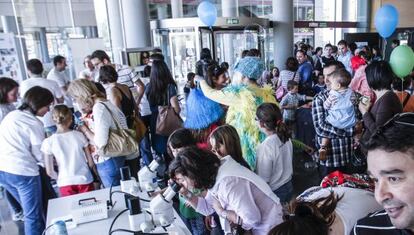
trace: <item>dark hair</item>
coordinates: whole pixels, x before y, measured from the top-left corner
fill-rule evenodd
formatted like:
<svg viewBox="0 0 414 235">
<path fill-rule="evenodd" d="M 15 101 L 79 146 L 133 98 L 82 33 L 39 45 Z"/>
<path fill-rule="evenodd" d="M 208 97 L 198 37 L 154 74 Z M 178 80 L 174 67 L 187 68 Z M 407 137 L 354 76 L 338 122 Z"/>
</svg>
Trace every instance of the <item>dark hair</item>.
<svg viewBox="0 0 414 235">
<path fill-rule="evenodd" d="M 403 113 L 401 114 L 397 114 L 398 120 L 399 123 L 391 120 L 388 124 L 378 128 L 376 133 L 371 136 L 370 139 L 363 144 L 364 148 L 368 151 L 379 149 L 383 150 L 387 152 L 402 152 L 404 153 L 409 152 L 413 157 L 414 151 L 414 117 L 413 113 Z M 397 119 L 394 115 L 393 120 Z"/>
<path fill-rule="evenodd" d="M 390 90 L 392 82 L 395 76 L 388 62 L 384 61 L 374 61 L 366 67 L 365 71 L 368 84 L 371 89 L 376 90 L 381 90 L 385 89 Z"/>
<path fill-rule="evenodd" d="M 229 155 L 237 162 L 248 169 L 250 169 L 250 167 L 246 161 L 243 157 L 240 141 L 240 138 L 238 134 L 236 129 L 232 126 L 230 125 L 222 125 L 214 130 L 210 135 L 210 139 L 211 138 L 215 140 L 215 146 L 210 146 L 213 148 L 211 149 L 219 148 L 219 145 L 224 145 L 226 149 L 228 155 Z"/>
<path fill-rule="evenodd" d="M 25 94 L 23 98 L 21 106 L 20 105 L 19 110 L 27 110 L 31 112 L 32 114 L 36 115 L 39 109 L 44 108 L 42 107 L 48 106 L 54 102 L 54 97 L 52 93 L 47 89 L 43 88 L 39 86 L 35 86 L 31 88 L 25 93 Z"/>
<path fill-rule="evenodd" d="M 315 54 L 314 52 L 315 56 L 318 52 L 323 50 L 322 47 L 318 47 L 315 49 Z"/>
<path fill-rule="evenodd" d="M 176 86 L 176 84 L 167 65 L 164 61 L 160 60 L 154 60 L 152 64 L 151 72 L 150 77 L 150 82 L 148 85 L 147 97 L 151 105 L 162 105 L 168 102 L 166 102 L 168 91 L 168 87 L 170 84 Z"/>
<path fill-rule="evenodd" d="M 61 56 L 62 55 L 58 55 L 53 58 L 53 62 L 54 66 L 57 66 L 58 63 L 62 63 L 63 61 L 64 59 L 65 61 L 65 57 Z"/>
<path fill-rule="evenodd" d="M 346 47 L 348 46 L 348 43 L 344 40 L 340 40 L 337 45 L 340 46 L 338 45 L 342 45 Z"/>
<path fill-rule="evenodd" d="M 200 60 L 212 60 L 211 52 L 209 48 L 202 48 L 201 52 L 200 53 Z"/>
<path fill-rule="evenodd" d="M 308 45 L 304 44 L 303 44 L 300 46 L 300 50 L 306 53 L 307 52 L 309 48 Z"/>
<path fill-rule="evenodd" d="M 8 93 L 17 87 L 19 87 L 19 84 L 14 80 L 10 78 L 5 77 L 1 77 L 3 78 L 0 78 L 0 104 L 5 104 L 9 103 L 7 99 L 8 95 Z"/>
<path fill-rule="evenodd" d="M 299 51 L 300 54 L 301 52 L 306 58 L 307 54 L 304 50 L 300 49 L 296 51 L 296 55 Z"/>
<path fill-rule="evenodd" d="M 345 68 L 344 64 L 342 62 L 334 60 L 335 61 L 330 61 L 325 64 L 324 69 L 329 67 L 334 66 L 335 68 L 335 70 L 343 68 Z"/>
<path fill-rule="evenodd" d="M 392 43 L 397 45 L 398 47 L 400 44 L 400 40 L 396 39 L 392 40 Z"/>
<path fill-rule="evenodd" d="M 341 86 L 342 87 L 348 87 L 352 79 L 352 77 L 350 73 L 344 68 L 340 68 L 333 71 L 329 76 L 333 78 L 338 81 L 338 82 Z"/>
<path fill-rule="evenodd" d="M 247 57 L 247 55 L 249 52 L 249 50 L 243 50 L 241 54 L 241 58 L 244 58 L 246 55 Z"/>
<path fill-rule="evenodd" d="M 246 56 L 256 57 L 260 57 L 261 55 L 260 51 L 258 49 L 254 48 L 253 48 L 249 50 Z"/>
<path fill-rule="evenodd" d="M 195 73 L 191 72 L 190 71 L 187 75 L 187 80 L 189 81 L 193 79 L 194 79 L 195 75 Z"/>
<path fill-rule="evenodd" d="M 403 91 L 409 88 L 410 85 L 412 80 L 411 77 L 412 76 L 407 76 L 403 79 L 398 78 L 400 77 L 395 77 L 393 80 L 392 87 L 393 89 L 399 91 Z"/>
<path fill-rule="evenodd" d="M 300 235 L 304 234 L 311 235 L 328 235 L 329 231 L 329 227 L 333 224 L 335 217 L 334 212 L 338 202 L 343 197 L 338 197 L 332 191 L 329 196 L 317 199 L 313 201 L 299 201 L 297 200 L 291 203 L 289 209 L 289 215 L 285 216 L 285 221 L 275 227 L 267 234 L 272 235 Z"/>
<path fill-rule="evenodd" d="M 220 64 L 220 68 L 221 67 L 225 69 L 228 70 L 229 68 L 230 67 L 228 62 L 223 62 Z"/>
<path fill-rule="evenodd" d="M 149 58 L 154 61 L 157 60 L 164 61 L 165 58 L 164 57 L 161 53 L 153 53 L 155 54 L 151 54 Z"/>
<path fill-rule="evenodd" d="M 196 141 L 192 135 L 191 131 L 188 129 L 184 128 L 180 128 L 173 132 L 169 137 L 167 143 L 168 141 L 168 145 L 171 145 L 174 149 L 192 146 L 194 146 L 196 145 Z"/>
<path fill-rule="evenodd" d="M 118 74 L 114 67 L 110 65 L 104 65 L 100 67 L 99 74 L 99 82 L 103 83 L 101 84 L 113 83 L 117 82 L 118 78 Z"/>
<path fill-rule="evenodd" d="M 338 51 L 338 47 L 334 45 L 332 47 L 332 53 L 337 53 Z"/>
<path fill-rule="evenodd" d="M 287 58 L 285 65 L 286 65 L 286 69 L 293 72 L 296 72 L 298 68 L 298 63 L 297 59 L 293 57 L 288 57 L 290 58 Z"/>
<path fill-rule="evenodd" d="M 374 55 L 374 49 L 376 52 L 376 56 L 382 56 L 382 54 L 380 48 L 376 45 L 372 47 L 372 52 Z"/>
<path fill-rule="evenodd" d="M 333 45 L 329 43 L 325 45 L 324 48 L 329 47 L 331 47 L 332 49 Z"/>
<path fill-rule="evenodd" d="M 105 51 L 101 50 L 98 50 L 94 51 L 91 55 L 91 59 L 95 58 L 99 59 L 102 62 L 104 62 L 105 58 L 108 62 L 110 62 L 110 58 Z"/>
<path fill-rule="evenodd" d="M 215 88 L 216 87 L 214 83 L 214 81 L 218 79 L 219 76 L 226 73 L 227 71 L 226 69 L 222 67 L 215 63 L 209 66 L 208 65 L 207 72 L 206 81 L 209 86 L 213 88 Z"/>
<path fill-rule="evenodd" d="M 162 54 L 162 50 L 159 48 L 154 48 L 152 52 L 155 53 L 157 53 Z"/>
<path fill-rule="evenodd" d="M 287 84 L 287 90 L 289 91 L 293 89 L 294 87 L 299 85 L 298 82 L 297 82 L 293 80 L 289 80 Z"/>
<path fill-rule="evenodd" d="M 149 77 L 151 72 L 151 66 L 147 65 L 146 65 L 143 70 L 142 75 L 144 77 Z"/>
<path fill-rule="evenodd" d="M 356 43 L 354 42 L 353 42 L 349 44 L 349 48 L 352 53 L 354 54 L 355 51 L 358 47 Z"/>
<path fill-rule="evenodd" d="M 40 75 L 42 74 L 44 69 L 41 61 L 37 59 L 31 59 L 27 61 L 26 64 L 27 69 L 33 74 Z"/>
<path fill-rule="evenodd" d="M 276 69 L 277 71 L 277 76 L 280 76 L 280 72 L 279 68 L 275 66 L 276 67 L 274 67 L 270 70 L 272 74 L 273 73 L 273 70 Z M 272 76 L 273 76 L 274 75 L 272 75 Z"/>
<path fill-rule="evenodd" d="M 371 60 L 371 56 L 367 53 L 363 51 L 360 51 L 358 55 L 360 55 L 358 56 L 362 58 L 367 62 Z"/>
<path fill-rule="evenodd" d="M 262 103 L 257 109 L 256 114 L 257 118 L 262 122 L 265 128 L 270 131 L 276 131 L 277 136 L 278 136 L 282 143 L 286 143 L 291 137 L 291 132 L 285 123 L 283 123 L 283 117 L 281 112 L 277 105 L 273 103 Z"/>
<path fill-rule="evenodd" d="M 99 91 L 106 96 L 106 90 L 102 84 L 98 82 L 94 82 L 95 85 L 98 90 Z"/>
<path fill-rule="evenodd" d="M 188 147 L 179 152 L 179 153 L 172 161 L 169 166 L 169 174 L 171 179 L 175 178 L 176 174 L 180 174 L 189 178 L 193 180 L 195 188 L 202 189 L 209 189 L 214 186 L 220 165 L 220 161 L 212 152 L 206 151 L 201 150 L 196 147 Z"/>
</svg>

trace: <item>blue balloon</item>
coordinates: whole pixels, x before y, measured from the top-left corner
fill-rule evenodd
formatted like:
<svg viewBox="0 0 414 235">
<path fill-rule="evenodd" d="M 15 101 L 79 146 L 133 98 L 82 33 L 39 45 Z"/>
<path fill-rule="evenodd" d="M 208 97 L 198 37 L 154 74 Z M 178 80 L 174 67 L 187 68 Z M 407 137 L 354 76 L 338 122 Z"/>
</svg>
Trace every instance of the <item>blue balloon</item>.
<svg viewBox="0 0 414 235">
<path fill-rule="evenodd" d="M 381 7 L 381 8 L 377 10 L 375 17 L 375 26 L 378 32 L 383 38 L 387 38 L 391 36 L 395 30 L 398 24 L 399 20 L 399 14 L 397 9 L 392 5 L 386 4 Z"/>
<path fill-rule="evenodd" d="M 197 13 L 200 20 L 206 25 L 210 27 L 214 25 L 216 21 L 217 17 L 217 10 L 214 4 L 208 1 L 204 1 L 200 3 L 197 9 Z"/>
</svg>

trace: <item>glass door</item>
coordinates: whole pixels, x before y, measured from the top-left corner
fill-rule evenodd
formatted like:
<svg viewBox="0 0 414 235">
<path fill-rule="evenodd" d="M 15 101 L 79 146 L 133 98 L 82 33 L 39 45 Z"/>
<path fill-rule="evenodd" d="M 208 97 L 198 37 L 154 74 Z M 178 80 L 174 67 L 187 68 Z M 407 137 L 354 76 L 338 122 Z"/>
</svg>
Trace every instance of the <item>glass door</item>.
<svg viewBox="0 0 414 235">
<path fill-rule="evenodd" d="M 186 77 L 189 72 L 195 72 L 196 56 L 196 38 L 194 33 L 186 33 L 188 32 L 182 33 L 170 32 L 169 37 L 170 44 L 171 66 L 172 74 L 174 78 L 178 84 L 186 82 Z"/>
</svg>

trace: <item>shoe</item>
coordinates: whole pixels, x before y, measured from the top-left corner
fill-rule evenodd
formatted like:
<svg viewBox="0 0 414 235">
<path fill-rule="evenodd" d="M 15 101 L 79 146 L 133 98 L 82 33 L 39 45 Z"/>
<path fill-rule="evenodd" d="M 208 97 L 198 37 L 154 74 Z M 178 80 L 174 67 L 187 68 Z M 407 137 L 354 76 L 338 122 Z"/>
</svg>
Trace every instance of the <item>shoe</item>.
<svg viewBox="0 0 414 235">
<path fill-rule="evenodd" d="M 22 211 L 16 213 L 12 213 L 12 220 L 15 221 L 24 221 L 24 215 Z"/>
</svg>

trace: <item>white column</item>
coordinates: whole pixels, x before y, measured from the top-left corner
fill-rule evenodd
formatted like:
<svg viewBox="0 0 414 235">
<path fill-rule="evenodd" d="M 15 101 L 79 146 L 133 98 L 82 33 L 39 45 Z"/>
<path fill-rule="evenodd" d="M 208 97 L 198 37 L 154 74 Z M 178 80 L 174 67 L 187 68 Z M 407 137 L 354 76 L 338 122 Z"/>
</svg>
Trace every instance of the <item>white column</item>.
<svg viewBox="0 0 414 235">
<path fill-rule="evenodd" d="M 275 66 L 282 70 L 285 66 L 285 62 L 287 58 L 293 55 L 293 0 L 273 0 L 273 21 L 276 21 L 274 25 L 274 56 Z"/>
<path fill-rule="evenodd" d="M 168 6 L 165 4 L 158 4 L 157 9 L 157 17 L 159 20 L 164 19 L 166 19 L 168 16 Z"/>
<path fill-rule="evenodd" d="M 123 16 L 124 33 L 126 45 L 124 46 L 127 48 L 132 48 L 147 47 L 151 46 L 150 28 L 148 11 L 147 0 L 121 0 L 121 5 Z"/>
<path fill-rule="evenodd" d="M 119 1 L 117 0 L 107 0 L 107 7 L 109 28 L 111 44 L 113 56 L 113 62 L 118 64 L 122 63 L 122 61 L 120 53 L 122 50 L 124 46 L 123 45 L 123 38 L 121 18 L 120 10 L 119 5 Z"/>
<path fill-rule="evenodd" d="M 181 0 L 171 0 L 172 17 L 173 18 L 182 18 L 183 16 L 183 1 Z"/>
<path fill-rule="evenodd" d="M 223 38 L 225 47 L 223 48 L 224 52 L 224 58 L 219 58 L 223 60 L 222 62 L 228 62 L 230 66 L 231 67 L 236 61 L 234 57 L 234 53 L 233 38 L 231 34 L 225 34 Z M 221 1 L 222 11 L 222 17 L 238 17 L 238 0 L 223 0 Z"/>
<path fill-rule="evenodd" d="M 369 32 L 370 27 L 371 11 L 371 1 L 357 1 L 357 17 L 358 27 L 357 32 Z"/>
<path fill-rule="evenodd" d="M 50 61 L 48 49 L 47 42 L 46 32 L 46 28 L 44 27 L 40 27 L 38 33 L 39 31 L 39 38 L 41 53 L 42 61 L 45 63 L 49 63 Z"/>
</svg>

